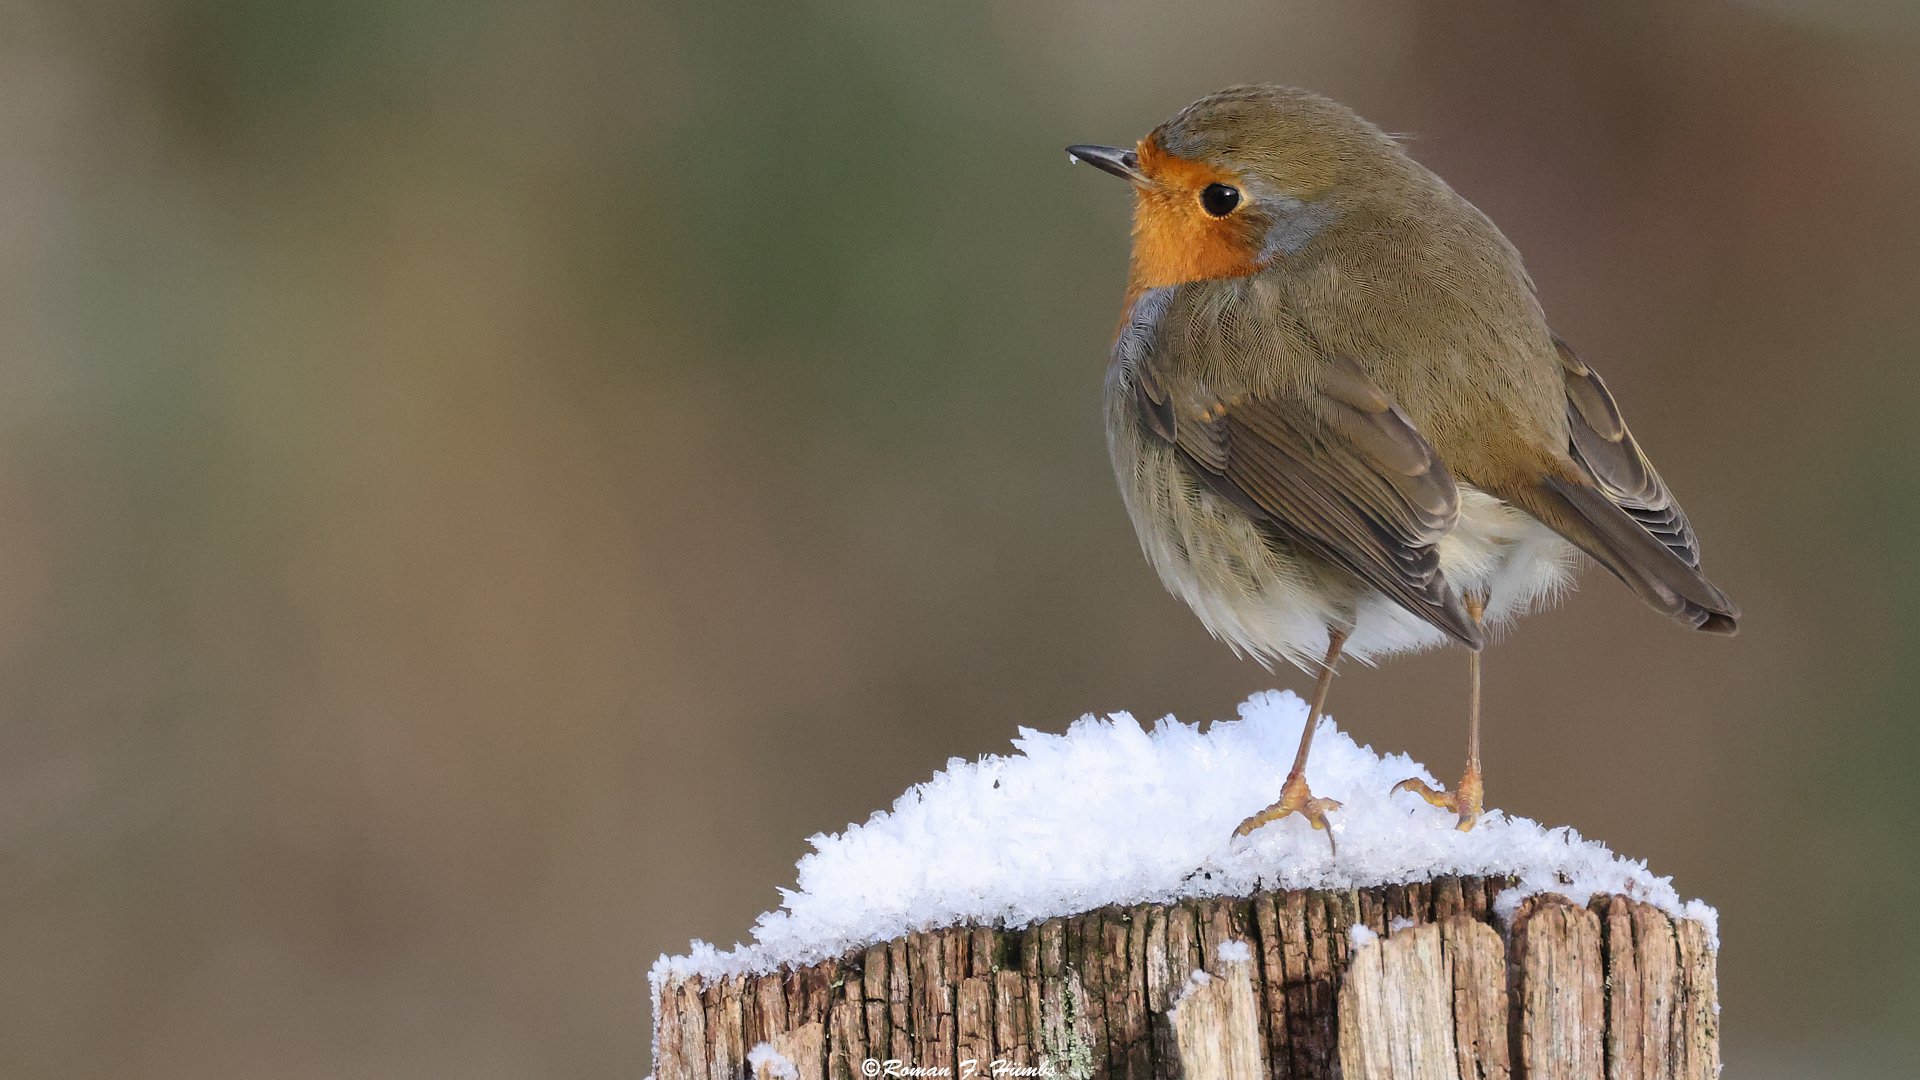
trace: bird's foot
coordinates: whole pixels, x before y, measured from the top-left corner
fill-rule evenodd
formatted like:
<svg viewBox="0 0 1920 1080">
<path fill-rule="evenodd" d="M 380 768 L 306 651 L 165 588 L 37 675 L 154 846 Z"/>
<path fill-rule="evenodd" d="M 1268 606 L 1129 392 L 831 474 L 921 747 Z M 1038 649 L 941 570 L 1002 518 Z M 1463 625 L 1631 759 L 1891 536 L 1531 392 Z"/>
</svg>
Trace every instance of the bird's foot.
<svg viewBox="0 0 1920 1080">
<path fill-rule="evenodd" d="M 1244 837 L 1264 825 L 1296 813 L 1305 818 L 1315 830 L 1327 831 L 1330 847 L 1337 855 L 1337 847 L 1326 816 L 1329 811 L 1341 809 L 1342 804 L 1334 799 L 1314 797 L 1303 776 L 1298 773 L 1291 773 L 1283 785 L 1279 800 L 1260 812 L 1245 819 L 1235 830 L 1235 836 Z"/>
<path fill-rule="evenodd" d="M 1470 764 L 1455 790 L 1435 789 L 1417 777 L 1401 781 L 1392 791 L 1411 790 L 1433 806 L 1453 811 L 1458 815 L 1457 829 L 1462 832 L 1471 830 L 1483 811 L 1483 786 L 1481 772 L 1477 765 Z"/>
</svg>

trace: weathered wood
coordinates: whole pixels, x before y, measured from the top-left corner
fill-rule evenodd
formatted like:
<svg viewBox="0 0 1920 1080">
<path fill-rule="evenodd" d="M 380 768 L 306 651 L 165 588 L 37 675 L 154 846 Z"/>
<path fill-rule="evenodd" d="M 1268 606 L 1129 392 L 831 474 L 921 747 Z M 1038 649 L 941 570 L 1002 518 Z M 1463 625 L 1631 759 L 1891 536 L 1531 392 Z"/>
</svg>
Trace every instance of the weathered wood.
<svg viewBox="0 0 1920 1080">
<path fill-rule="evenodd" d="M 1720 1074 L 1719 1011 L 1717 980 L 1717 954 L 1706 927 L 1696 922 L 1682 920 L 1672 925 L 1679 945 L 1683 1004 L 1677 1010 L 1670 1034 L 1673 1046 L 1674 1075 L 1691 1080 L 1717 1080 Z"/>
<path fill-rule="evenodd" d="M 1506 947 L 1496 930 L 1469 915 L 1451 914 L 1439 923 L 1444 947 L 1449 960 L 1459 1076 L 1466 1080 L 1507 1080 L 1511 1075 Z"/>
<path fill-rule="evenodd" d="M 1604 1044 L 1607 1032 L 1604 991 L 1606 978 L 1599 918 L 1591 911 L 1551 895 L 1526 900 L 1515 920 L 1513 959 L 1518 966 L 1517 989 L 1512 1005 L 1519 1048 L 1516 1055 L 1522 1075 L 1532 1080 L 1602 1080 L 1605 1072 Z"/>
<path fill-rule="evenodd" d="M 1506 949 L 1497 931 L 1465 914 L 1451 914 L 1440 922 L 1413 926 L 1354 950 L 1339 996 L 1340 1055 L 1344 1076 L 1352 1080 L 1419 1080 L 1436 1077 L 1470 1080 L 1505 1080 L 1510 1075 L 1509 1058 Z"/>
<path fill-rule="evenodd" d="M 825 1048 L 825 1026 L 819 1021 L 809 1021 L 791 1029 L 776 1032 L 766 1042 L 777 1056 L 768 1060 L 753 1072 L 753 1080 L 824 1080 Z"/>
<path fill-rule="evenodd" d="M 1345 978 L 1340 1000 L 1339 1037 L 1344 1074 L 1354 1080 L 1410 1080 L 1446 1076 L 1455 1071 L 1459 1056 L 1452 1013 L 1451 966 L 1443 952 L 1439 926 L 1430 924 L 1409 929 L 1388 939 L 1374 941 L 1356 951 Z"/>
<path fill-rule="evenodd" d="M 1263 1036 L 1264 1018 L 1257 1002 L 1252 976 L 1253 960 L 1226 961 L 1219 976 L 1193 976 L 1170 1012 L 1177 1053 L 1174 1061 L 1185 1080 L 1263 1080 L 1268 1074 Z"/>
<path fill-rule="evenodd" d="M 656 997 L 656 1080 L 749 1080 L 748 1053 L 764 1041 L 804 1080 L 856 1080 L 879 1076 L 1173 1078 L 1180 1080 L 1378 1080 L 1713 1080 L 1719 1067 L 1716 959 L 1706 928 L 1621 896 L 1601 897 L 1584 907 L 1554 896 L 1531 897 L 1505 926 L 1493 914 L 1493 899 L 1508 882 L 1443 877 L 1431 882 L 1348 891 L 1297 891 L 1108 908 L 1010 931 L 968 926 L 917 933 L 816 965 L 755 975 L 667 980 Z M 1370 929 L 1375 939 L 1353 946 L 1354 926 Z"/>
</svg>

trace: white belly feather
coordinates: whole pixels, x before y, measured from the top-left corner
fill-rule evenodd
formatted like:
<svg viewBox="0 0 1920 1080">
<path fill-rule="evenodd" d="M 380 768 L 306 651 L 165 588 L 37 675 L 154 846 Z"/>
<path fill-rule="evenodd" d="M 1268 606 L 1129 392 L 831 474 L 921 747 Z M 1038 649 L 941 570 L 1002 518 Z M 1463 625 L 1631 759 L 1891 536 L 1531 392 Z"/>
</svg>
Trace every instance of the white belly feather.
<svg viewBox="0 0 1920 1080">
<path fill-rule="evenodd" d="M 1522 511 L 1465 483 L 1459 485 L 1460 513 L 1455 528 L 1438 542 L 1437 553 L 1443 574 L 1459 591 L 1487 596 L 1486 621 L 1491 627 L 1503 624 L 1541 605 L 1554 603 L 1570 584 L 1575 549 L 1565 540 Z M 1378 594 L 1362 601 L 1347 651 L 1362 658 L 1426 649 L 1452 641 L 1445 633 Z"/>
</svg>

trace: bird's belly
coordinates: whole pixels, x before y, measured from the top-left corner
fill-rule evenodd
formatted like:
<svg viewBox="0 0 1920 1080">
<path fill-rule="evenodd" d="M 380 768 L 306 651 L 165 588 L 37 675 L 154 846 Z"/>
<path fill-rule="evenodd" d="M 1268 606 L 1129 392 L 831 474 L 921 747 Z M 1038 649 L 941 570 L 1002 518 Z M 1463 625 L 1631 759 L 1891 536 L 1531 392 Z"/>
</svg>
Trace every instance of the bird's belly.
<svg viewBox="0 0 1920 1080">
<path fill-rule="evenodd" d="M 1200 482 L 1172 447 L 1145 433 L 1132 415 L 1109 416 L 1110 448 L 1119 485 L 1143 551 L 1167 589 L 1187 603 L 1211 633 L 1242 655 L 1250 655 L 1265 664 L 1282 657 L 1304 668 L 1324 657 L 1329 624 L 1343 623 L 1364 592 L 1355 578 L 1315 560 L 1301 557 L 1278 545 L 1245 512 Z"/>
<path fill-rule="evenodd" d="M 1110 447 L 1121 490 L 1143 550 L 1168 590 L 1187 602 L 1209 631 L 1239 652 L 1266 662 L 1280 657 L 1307 668 L 1325 656 L 1328 625 L 1352 625 L 1345 652 L 1364 661 L 1398 652 L 1430 649 L 1452 638 L 1343 570 L 1286 548 L 1233 504 L 1199 481 L 1174 449 L 1141 431 L 1136 419 L 1124 415 L 1109 425 Z M 1492 496 L 1462 484 L 1459 524 L 1437 546 L 1442 571 L 1456 588 L 1488 595 L 1488 621 L 1501 622 L 1525 612 L 1535 601 L 1555 595 L 1566 583 L 1572 548 L 1533 518 Z"/>
<path fill-rule="evenodd" d="M 1460 483 L 1460 515 L 1454 529 L 1438 543 L 1437 553 L 1443 574 L 1461 592 L 1486 596 L 1486 618 L 1497 623 L 1524 613 L 1537 601 L 1556 599 L 1569 583 L 1575 550 L 1569 543 L 1528 514 L 1494 496 Z"/>
<path fill-rule="evenodd" d="M 1454 528 L 1436 544 L 1441 572 L 1457 591 L 1486 597 L 1485 620 L 1490 627 L 1504 624 L 1532 609 L 1537 603 L 1553 601 L 1567 587 L 1575 549 L 1537 520 L 1497 498 L 1465 484 L 1460 484 L 1460 515 Z M 1379 592 L 1370 590 L 1355 608 L 1354 627 L 1346 651 L 1363 659 L 1424 650 L 1452 642 L 1448 635 Z"/>
</svg>

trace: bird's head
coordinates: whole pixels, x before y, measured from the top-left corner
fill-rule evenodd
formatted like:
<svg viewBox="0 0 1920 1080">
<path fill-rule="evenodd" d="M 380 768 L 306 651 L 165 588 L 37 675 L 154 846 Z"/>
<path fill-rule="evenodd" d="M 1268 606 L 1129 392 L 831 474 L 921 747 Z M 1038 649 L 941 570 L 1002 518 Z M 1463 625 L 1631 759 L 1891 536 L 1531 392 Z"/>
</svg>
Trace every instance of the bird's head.
<svg viewBox="0 0 1920 1080">
<path fill-rule="evenodd" d="M 1071 156 L 1131 182 L 1136 196 L 1131 284 L 1133 291 L 1200 280 L 1246 276 L 1302 251 L 1372 190 L 1400 174 L 1405 158 L 1393 140 L 1340 104 L 1307 92 L 1278 85 L 1232 87 L 1194 103 L 1149 133 L 1131 150 L 1095 145 L 1069 146 Z"/>
</svg>

